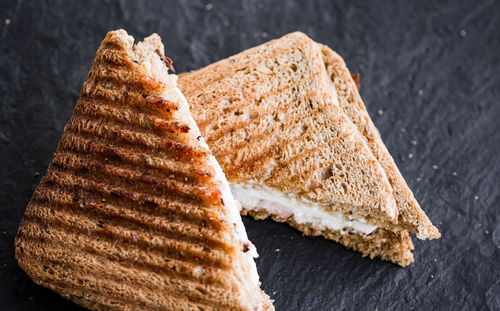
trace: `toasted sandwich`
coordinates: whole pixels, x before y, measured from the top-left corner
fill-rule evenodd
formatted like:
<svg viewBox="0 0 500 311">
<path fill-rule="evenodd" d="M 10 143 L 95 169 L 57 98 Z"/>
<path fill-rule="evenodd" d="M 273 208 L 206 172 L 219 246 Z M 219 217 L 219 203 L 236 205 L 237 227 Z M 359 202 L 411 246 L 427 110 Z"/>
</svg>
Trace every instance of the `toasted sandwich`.
<svg viewBox="0 0 500 311">
<path fill-rule="evenodd" d="M 367 112 L 354 81 L 342 58 L 328 47 L 315 42 L 302 33 L 296 32 L 253 48 L 200 69 L 179 75 L 179 86 L 187 98 L 195 119 L 214 154 L 226 173 L 235 197 L 243 205 L 243 214 L 249 214 L 258 220 L 271 216 L 275 221 L 286 222 L 309 236 L 320 235 L 339 242 L 372 258 L 376 256 L 406 266 L 413 261 L 412 242 L 408 232 L 412 232 L 422 239 L 440 238 L 440 233 L 421 209 L 398 169 Z"/>
<path fill-rule="evenodd" d="M 190 114 L 187 101 L 176 86 L 176 76 L 167 72 L 173 63 L 164 53 L 164 48 L 158 35 L 154 34 L 134 46 L 132 37 L 123 30 L 109 32 L 98 50 L 73 114 L 67 124 L 53 159 L 27 207 L 15 240 L 15 253 L 19 264 L 35 282 L 54 290 L 65 297 L 94 310 L 273 310 L 271 300 L 261 289 L 254 259 L 256 250 L 247 237 L 237 205 L 222 170 L 207 146 Z"/>
</svg>

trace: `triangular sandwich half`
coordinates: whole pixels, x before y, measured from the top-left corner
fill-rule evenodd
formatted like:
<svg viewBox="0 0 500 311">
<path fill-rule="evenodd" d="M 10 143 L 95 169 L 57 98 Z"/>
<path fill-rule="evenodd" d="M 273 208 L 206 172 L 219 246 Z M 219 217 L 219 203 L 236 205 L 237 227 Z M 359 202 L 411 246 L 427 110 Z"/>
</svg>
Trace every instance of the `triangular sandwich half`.
<svg viewBox="0 0 500 311">
<path fill-rule="evenodd" d="M 53 160 L 27 208 L 15 241 L 17 261 L 34 281 L 90 309 L 101 310 L 274 310 L 269 297 L 261 290 L 254 259 L 256 251 L 248 239 L 237 206 L 222 170 L 210 152 L 189 112 L 187 102 L 176 86 L 176 76 L 167 73 L 172 61 L 164 55 L 164 47 L 156 33 L 134 46 L 132 37 L 122 30 L 109 32 L 100 46 L 72 116 L 66 126 Z"/>
<path fill-rule="evenodd" d="M 327 47 L 317 44 L 302 33 L 292 33 L 195 71 L 179 75 L 179 85 L 188 99 L 196 121 L 216 157 L 223 167 L 232 187 L 236 199 L 240 201 L 245 212 L 259 219 L 270 216 L 277 221 L 285 221 L 308 235 L 320 235 L 339 242 L 370 257 L 378 256 L 404 266 L 413 261 L 412 244 L 408 231 L 415 232 L 421 238 L 436 238 L 440 235 L 419 206 L 398 170 L 367 113 L 354 82 L 341 58 Z"/>
</svg>

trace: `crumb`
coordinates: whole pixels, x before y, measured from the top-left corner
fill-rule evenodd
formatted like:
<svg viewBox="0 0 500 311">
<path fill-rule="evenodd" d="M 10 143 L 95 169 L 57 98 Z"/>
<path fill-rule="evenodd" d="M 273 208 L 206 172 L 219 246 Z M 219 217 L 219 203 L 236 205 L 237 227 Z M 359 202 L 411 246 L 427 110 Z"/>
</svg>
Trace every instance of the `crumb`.
<svg viewBox="0 0 500 311">
<path fill-rule="evenodd" d="M 437 259 L 435 257 L 434 262 L 437 262 Z"/>
<path fill-rule="evenodd" d="M 383 113 L 383 110 L 379 109 L 381 110 L 378 110 L 378 114 L 381 115 L 383 115 L 384 111 Z"/>
<path fill-rule="evenodd" d="M 459 33 L 461 37 L 465 37 L 467 34 L 466 30 L 462 29 Z"/>
<path fill-rule="evenodd" d="M 409 153 L 408 158 L 411 159 L 413 158 L 413 154 L 411 153 Z"/>
<path fill-rule="evenodd" d="M 34 176 L 38 176 L 41 174 L 37 171 L 35 171 L 34 174 Z"/>
<path fill-rule="evenodd" d="M 205 9 L 208 11 L 212 10 L 213 6 L 213 4 L 212 3 L 208 3 L 207 5 L 206 3 Z"/>
<path fill-rule="evenodd" d="M 417 141 L 416 140 L 412 140 L 410 143 L 415 146 L 416 144 L 417 146 Z"/>
<path fill-rule="evenodd" d="M 438 165 L 432 165 L 432 167 L 435 171 L 436 170 L 438 169 Z"/>
<path fill-rule="evenodd" d="M 455 172 L 452 172 L 452 176 L 457 176 L 457 172 L 453 171 Z"/>
<path fill-rule="evenodd" d="M 243 252 L 245 252 L 245 253 L 249 251 L 250 250 L 250 246 L 249 243 L 244 243 L 243 246 Z"/>
<path fill-rule="evenodd" d="M 431 274 L 430 276 L 433 280 L 434 277 L 435 276 Z"/>
<path fill-rule="evenodd" d="M 281 250 L 278 248 L 273 251 L 278 252 Z"/>
<path fill-rule="evenodd" d="M 418 93 L 421 97 L 422 96 L 424 92 L 422 91 L 424 90 L 420 89 L 419 88 Z"/>
<path fill-rule="evenodd" d="M 416 180 L 418 181 L 416 182 L 418 182 L 422 181 L 421 180 L 420 176 L 419 178 L 418 176 Z"/>
<path fill-rule="evenodd" d="M 489 234 L 489 231 L 487 230 L 486 229 L 485 234 Z"/>
<path fill-rule="evenodd" d="M 476 200 L 480 199 L 479 198 L 477 195 L 473 198 Z"/>
<path fill-rule="evenodd" d="M 268 37 L 268 33 L 266 32 L 262 32 L 261 35 L 261 37 L 265 39 L 266 38 Z"/>
<path fill-rule="evenodd" d="M 138 239 L 135 233 L 134 235 L 132 232 L 131 238 L 132 236 L 132 241 L 135 243 L 137 243 Z"/>
<path fill-rule="evenodd" d="M 106 199 L 104 198 L 103 197 L 102 202 L 106 202 Z"/>
<path fill-rule="evenodd" d="M 370 135 L 370 130 L 367 122 L 365 125 L 365 131 L 368 136 Z"/>
<path fill-rule="evenodd" d="M 11 19 L 10 18 L 6 18 L 5 21 L 5 25 L 9 25 L 11 23 Z"/>
</svg>

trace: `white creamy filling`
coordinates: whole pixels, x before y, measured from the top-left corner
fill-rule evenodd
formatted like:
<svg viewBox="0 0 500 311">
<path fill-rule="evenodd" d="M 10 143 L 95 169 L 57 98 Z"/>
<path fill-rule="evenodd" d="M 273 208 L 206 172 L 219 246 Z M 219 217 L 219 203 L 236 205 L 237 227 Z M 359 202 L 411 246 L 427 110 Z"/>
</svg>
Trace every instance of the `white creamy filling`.
<svg viewBox="0 0 500 311">
<path fill-rule="evenodd" d="M 255 211 L 264 210 L 281 218 L 287 219 L 292 217 L 294 221 L 300 224 L 310 224 L 322 230 L 326 229 L 335 231 L 346 232 L 345 228 L 350 228 L 354 231 L 369 234 L 375 230 L 377 226 L 367 224 L 364 220 L 354 218 L 351 216 L 345 216 L 339 213 L 326 212 L 323 208 L 321 204 L 312 202 L 305 200 L 299 200 L 267 187 L 248 184 L 231 184 L 232 192 L 236 200 L 240 202 L 244 208 Z"/>
</svg>

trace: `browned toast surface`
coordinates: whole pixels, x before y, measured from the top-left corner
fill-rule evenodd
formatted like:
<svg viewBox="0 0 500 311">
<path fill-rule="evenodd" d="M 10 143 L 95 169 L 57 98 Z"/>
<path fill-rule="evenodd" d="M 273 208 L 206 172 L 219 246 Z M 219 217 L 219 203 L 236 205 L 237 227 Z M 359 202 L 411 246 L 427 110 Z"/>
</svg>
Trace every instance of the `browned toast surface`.
<svg viewBox="0 0 500 311">
<path fill-rule="evenodd" d="M 251 183 L 260 184 L 316 202 L 332 204 L 345 214 L 373 218 L 376 225 L 396 234 L 400 231 L 411 244 L 407 231 L 414 232 L 421 238 L 435 238 L 440 234 L 420 208 L 384 145 L 359 96 L 356 85 L 342 59 L 332 51 L 314 42 L 303 33 L 292 33 L 208 66 L 179 76 L 179 85 L 188 99 L 194 116 L 213 151 L 232 183 Z M 392 222 L 378 214 L 369 212 L 363 206 L 380 206 L 373 202 L 379 193 L 383 197 L 390 196 L 385 202 L 392 210 L 392 201 L 398 219 Z M 399 263 L 407 263 L 412 260 L 411 247 L 395 243 L 404 248 L 403 260 L 393 260 Z M 345 137 L 353 137 L 355 142 L 352 146 L 346 143 Z M 301 230 L 305 232 L 308 226 L 301 226 Z"/>
<path fill-rule="evenodd" d="M 398 210 L 398 223 L 400 227 L 415 233 L 422 239 L 433 239 L 441 236 L 438 230 L 431 222 L 425 213 L 421 208 L 400 172 L 382 140 L 378 131 L 372 121 L 360 96 L 356 83 L 353 79 L 343 59 L 336 53 L 328 47 L 323 45 L 321 47 L 325 65 L 333 85 L 336 89 L 339 96 L 339 102 L 342 108 L 364 136 L 371 150 L 385 171 L 392 187 Z"/>
<path fill-rule="evenodd" d="M 232 183 L 253 182 L 277 189 L 285 193 L 293 193 L 309 200 L 324 203 L 333 211 L 376 219 L 381 223 L 392 223 L 397 221 L 397 211 L 391 188 L 383 170 L 358 131 L 336 102 L 323 62 L 320 49 L 306 41 L 292 40 L 276 40 L 190 73 L 180 75 L 179 84 L 187 98 L 200 129 L 229 179 Z"/>
<path fill-rule="evenodd" d="M 16 237 L 16 257 L 20 265 L 34 281 L 58 292 L 63 296 L 94 310 L 237 310 L 272 309 L 269 298 L 256 286 L 246 284 L 243 276 L 248 275 L 251 269 L 243 264 L 236 272 L 234 262 L 244 262 L 244 253 L 234 235 L 234 224 L 227 220 L 227 211 L 213 167 L 209 163 L 210 151 L 204 147 L 181 111 L 180 103 L 163 98 L 162 94 L 171 87 L 151 77 L 132 57 L 132 39 L 123 31 L 111 31 L 104 39 L 82 90 L 74 112 L 65 129 L 54 158 L 28 206 Z M 163 56 L 163 46 L 156 52 Z"/>
</svg>

